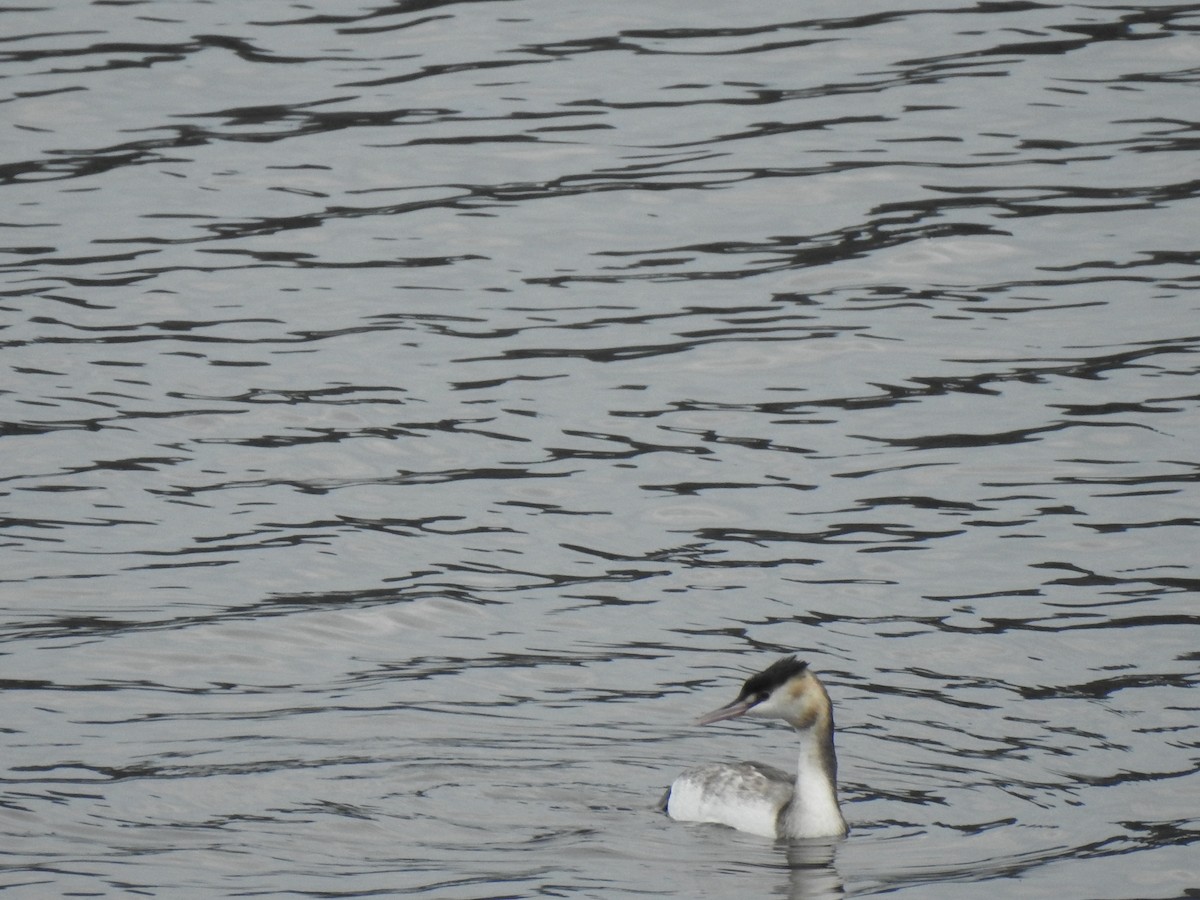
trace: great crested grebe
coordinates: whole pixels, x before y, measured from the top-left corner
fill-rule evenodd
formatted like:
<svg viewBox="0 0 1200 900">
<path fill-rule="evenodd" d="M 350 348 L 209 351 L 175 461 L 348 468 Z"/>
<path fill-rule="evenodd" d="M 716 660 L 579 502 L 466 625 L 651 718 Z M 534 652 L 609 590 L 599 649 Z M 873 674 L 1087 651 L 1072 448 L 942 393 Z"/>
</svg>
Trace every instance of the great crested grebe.
<svg viewBox="0 0 1200 900">
<path fill-rule="evenodd" d="M 704 725 L 745 715 L 783 719 L 796 729 L 801 742 L 798 766 L 795 778 L 776 768 L 753 762 L 733 764 L 710 764 L 688 769 L 674 781 L 665 798 L 665 810 L 675 820 L 718 823 L 746 832 L 774 838 L 811 838 L 844 836 L 848 830 L 837 800 L 836 769 L 831 702 L 825 687 L 804 661 L 789 655 L 746 680 L 736 700 L 697 719 L 697 724 Z"/>
</svg>

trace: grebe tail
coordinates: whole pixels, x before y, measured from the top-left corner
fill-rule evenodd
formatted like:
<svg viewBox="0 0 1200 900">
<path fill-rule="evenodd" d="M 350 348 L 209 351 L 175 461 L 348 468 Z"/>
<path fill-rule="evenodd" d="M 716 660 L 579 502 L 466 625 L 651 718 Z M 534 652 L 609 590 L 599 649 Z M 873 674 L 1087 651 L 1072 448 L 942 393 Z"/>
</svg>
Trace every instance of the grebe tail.
<svg viewBox="0 0 1200 900">
<path fill-rule="evenodd" d="M 792 656 L 783 658 L 746 680 L 736 700 L 697 719 L 697 724 L 704 725 L 745 715 L 786 720 L 797 732 L 801 745 L 795 777 L 773 767 L 751 762 L 705 765 L 689 769 L 675 780 L 665 797 L 665 810 L 675 820 L 725 824 L 739 830 L 768 837 L 801 839 L 844 836 L 848 829 L 838 804 L 832 706 L 824 685 L 805 663 Z"/>
</svg>

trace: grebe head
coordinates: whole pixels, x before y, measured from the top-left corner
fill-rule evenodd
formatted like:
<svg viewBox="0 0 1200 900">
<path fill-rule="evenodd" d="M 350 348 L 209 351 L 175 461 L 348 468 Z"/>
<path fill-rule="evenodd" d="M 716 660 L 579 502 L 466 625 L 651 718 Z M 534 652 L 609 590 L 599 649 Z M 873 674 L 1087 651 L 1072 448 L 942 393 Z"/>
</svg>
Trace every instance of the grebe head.
<svg viewBox="0 0 1200 900">
<path fill-rule="evenodd" d="M 704 725 L 745 715 L 783 719 L 802 732 L 821 722 L 831 725 L 831 707 L 829 698 L 824 686 L 804 661 L 798 661 L 794 655 L 780 659 L 769 667 L 746 680 L 736 700 L 699 718 L 697 724 Z"/>
</svg>

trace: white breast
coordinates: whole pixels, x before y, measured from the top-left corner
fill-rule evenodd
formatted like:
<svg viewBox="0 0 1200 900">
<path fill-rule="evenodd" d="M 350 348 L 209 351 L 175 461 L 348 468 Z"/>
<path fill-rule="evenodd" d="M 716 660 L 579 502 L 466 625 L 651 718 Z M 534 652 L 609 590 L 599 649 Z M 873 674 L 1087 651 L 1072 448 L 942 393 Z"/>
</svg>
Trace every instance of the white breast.
<svg viewBox="0 0 1200 900">
<path fill-rule="evenodd" d="M 667 806 L 667 813 L 675 820 L 718 823 L 743 831 L 768 837 L 777 837 L 780 813 L 791 800 L 794 788 L 792 778 L 777 768 L 751 762 L 735 764 L 712 764 L 689 769 L 677 778 L 670 789 Z"/>
</svg>

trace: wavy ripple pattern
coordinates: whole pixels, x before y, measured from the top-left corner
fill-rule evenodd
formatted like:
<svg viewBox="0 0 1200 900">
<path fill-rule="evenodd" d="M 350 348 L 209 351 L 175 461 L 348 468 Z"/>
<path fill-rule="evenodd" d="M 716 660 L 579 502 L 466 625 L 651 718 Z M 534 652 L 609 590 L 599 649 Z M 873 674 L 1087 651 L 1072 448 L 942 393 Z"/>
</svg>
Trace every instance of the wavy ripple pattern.
<svg viewBox="0 0 1200 900">
<path fill-rule="evenodd" d="M 0 9 L 0 98 L 9 134 L 0 161 L 0 269 L 3 726 L 0 730 L 0 888 L 17 896 L 645 896 L 994 896 L 999 880 L 1026 897 L 1176 898 L 1196 889 L 1197 684 L 1200 397 L 1195 153 L 1196 5 L 894 4 L 864 13 L 839 4 L 561 6 L 533 0 L 251 5 L 218 3 L 27 6 Z M 662 820 L 652 805 L 678 768 L 704 759 L 757 758 L 787 765 L 786 732 L 686 724 L 779 652 L 799 652 L 826 675 L 837 705 L 843 800 L 854 831 L 839 847 L 792 847 Z"/>
</svg>

